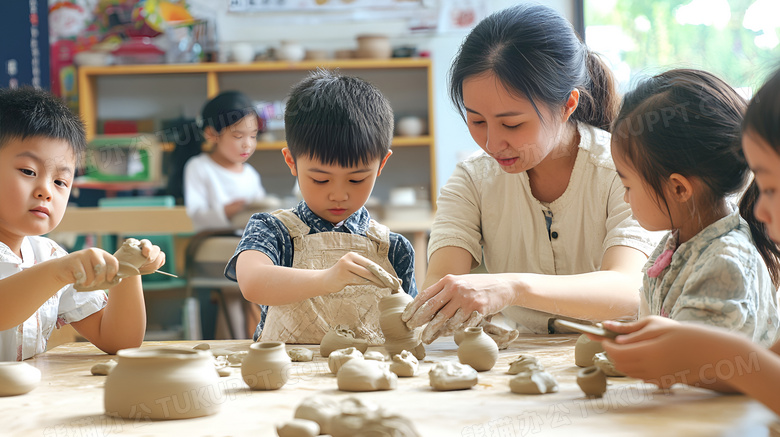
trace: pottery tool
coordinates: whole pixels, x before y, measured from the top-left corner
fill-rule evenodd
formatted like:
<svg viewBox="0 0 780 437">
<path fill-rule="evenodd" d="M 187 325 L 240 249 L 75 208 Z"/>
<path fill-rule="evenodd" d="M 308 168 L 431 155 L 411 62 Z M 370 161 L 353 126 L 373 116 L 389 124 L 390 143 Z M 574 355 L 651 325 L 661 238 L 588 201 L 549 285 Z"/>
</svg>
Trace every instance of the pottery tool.
<svg viewBox="0 0 780 437">
<path fill-rule="evenodd" d="M 619 333 L 606 329 L 601 326 L 593 325 L 586 325 L 561 319 L 557 319 L 553 322 L 559 327 L 573 330 L 577 332 L 595 335 L 611 339 L 614 339 Z"/>
<path fill-rule="evenodd" d="M 157 273 L 172 277 L 177 278 L 179 277 L 177 275 L 162 271 L 158 270 L 156 270 L 152 273 Z"/>
</svg>

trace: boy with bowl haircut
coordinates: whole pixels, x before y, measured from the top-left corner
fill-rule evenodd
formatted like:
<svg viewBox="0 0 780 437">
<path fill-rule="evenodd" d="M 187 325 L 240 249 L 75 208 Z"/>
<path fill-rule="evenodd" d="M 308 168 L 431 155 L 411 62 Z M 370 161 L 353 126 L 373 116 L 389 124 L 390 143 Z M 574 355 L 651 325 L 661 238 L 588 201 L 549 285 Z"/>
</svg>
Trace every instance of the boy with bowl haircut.
<svg viewBox="0 0 780 437">
<path fill-rule="evenodd" d="M 234 255 L 227 265 L 226 276 L 237 281 L 245 298 L 262 306 L 263 314 L 254 336 L 255 340 L 291 343 L 318 344 L 329 328 L 347 324 L 356 336 L 376 345 L 383 343 L 379 322 L 378 300 L 391 292 L 365 267 L 373 262 L 400 278 L 405 292 L 414 297 L 417 292 L 414 277 L 414 253 L 409 240 L 371 219 L 364 205 L 389 156 L 393 130 L 393 114 L 389 103 L 377 88 L 363 80 L 318 69 L 292 88 L 285 112 L 285 128 L 288 147 L 282 150 L 286 163 L 297 180 L 304 200 L 292 209 L 254 215 L 250 220 Z"/>
</svg>

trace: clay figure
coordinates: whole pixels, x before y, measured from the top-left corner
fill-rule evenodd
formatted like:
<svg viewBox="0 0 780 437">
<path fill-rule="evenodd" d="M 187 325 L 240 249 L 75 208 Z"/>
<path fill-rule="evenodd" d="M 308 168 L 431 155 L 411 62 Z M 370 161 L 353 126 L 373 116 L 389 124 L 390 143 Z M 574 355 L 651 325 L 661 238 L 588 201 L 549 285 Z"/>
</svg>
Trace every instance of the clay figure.
<svg viewBox="0 0 780 437">
<path fill-rule="evenodd" d="M 364 355 L 364 359 L 368 360 L 372 360 L 381 362 L 385 361 L 386 358 L 384 354 L 378 351 L 367 351 Z"/>
<path fill-rule="evenodd" d="M 362 360 L 364 359 L 363 355 L 360 351 L 353 347 L 348 347 L 350 348 L 340 349 L 335 351 L 331 353 L 328 360 L 328 364 L 329 368 L 333 374 L 337 374 L 341 366 L 353 359 Z"/>
<path fill-rule="evenodd" d="M 514 393 L 523 394 L 538 394 L 553 393 L 558 391 L 558 386 L 557 382 L 553 376 L 544 370 L 532 370 L 519 373 L 509 381 L 510 390 Z"/>
<path fill-rule="evenodd" d="M 443 391 L 468 389 L 477 384 L 478 380 L 477 371 L 468 365 L 452 362 L 441 362 L 435 364 L 429 372 L 429 379 L 431 387 L 435 390 Z"/>
<path fill-rule="evenodd" d="M 346 391 L 366 391 L 389 390 L 397 388 L 397 375 L 391 372 L 386 364 L 372 360 L 367 360 L 353 359 L 343 364 L 338 371 L 337 376 L 337 382 L 339 390 Z"/>
<path fill-rule="evenodd" d="M 41 371 L 37 368 L 27 363 L 19 361 L 20 362 L 0 362 L 0 396 L 12 396 L 21 395 L 29 392 L 38 386 L 41 380 Z"/>
<path fill-rule="evenodd" d="M 314 437 L 320 434 L 320 427 L 318 423 L 310 420 L 300 419 L 294 419 L 276 427 L 278 437 Z"/>
<path fill-rule="evenodd" d="M 242 364 L 241 368 L 242 378 L 252 390 L 275 390 L 280 388 L 288 381 L 291 364 L 291 359 L 287 354 L 284 342 L 261 342 L 251 344 L 249 352 Z"/>
<path fill-rule="evenodd" d="M 518 374 L 522 372 L 526 372 L 536 370 L 544 370 L 543 366 L 539 363 L 538 359 L 532 356 L 524 355 L 519 355 L 517 359 L 510 363 L 509 369 L 507 373 L 514 375 Z"/>
<path fill-rule="evenodd" d="M 310 349 L 298 347 L 294 347 L 296 348 L 291 348 L 287 350 L 287 352 L 293 362 L 307 362 L 313 360 L 313 353 Z"/>
<path fill-rule="evenodd" d="M 117 363 L 115 360 L 112 359 L 105 362 L 98 363 L 93 365 L 90 371 L 92 375 L 98 375 L 103 376 L 107 375 L 116 367 Z"/>
<path fill-rule="evenodd" d="M 400 354 L 393 355 L 392 362 L 390 365 L 390 371 L 391 371 L 400 377 L 412 377 L 416 375 L 419 363 L 416 357 L 408 351 L 403 350 Z"/>
<path fill-rule="evenodd" d="M 149 260 L 142 255 L 141 242 L 134 238 L 129 238 L 124 241 L 122 245 L 114 254 L 119 262 L 118 272 L 112 281 L 105 281 L 101 283 L 93 284 L 86 286 L 76 283 L 73 287 L 78 291 L 90 291 L 110 288 L 118 284 L 123 278 L 131 276 L 140 275 L 139 268 Z"/>
<path fill-rule="evenodd" d="M 299 419 L 303 419 L 313 421 L 319 425 L 321 434 L 330 434 L 330 422 L 332 418 L 340 413 L 341 409 L 338 403 L 334 400 L 330 398 L 318 396 L 313 396 L 305 399 L 296 409 L 294 414 L 294 418 Z"/>
<path fill-rule="evenodd" d="M 214 368 L 213 357 L 206 351 L 160 347 L 145 347 L 120 350 L 117 354 L 118 365 L 106 376 L 105 385 L 104 405 L 106 414 L 134 420 L 163 420 L 192 418 L 214 414 L 218 412 L 222 403 L 217 401 L 224 398 L 219 385 L 219 378 Z M 192 393 L 201 393 L 202 402 L 186 402 L 192 398 Z M 139 405 L 143 405 L 144 409 L 139 413 Z"/>
<path fill-rule="evenodd" d="M 458 348 L 458 358 L 461 363 L 469 365 L 477 371 L 486 371 L 491 369 L 495 364 L 498 358 L 498 347 L 494 340 L 483 332 L 483 327 L 470 327 L 465 329 L 464 338 Z"/>
<path fill-rule="evenodd" d="M 333 351 L 350 347 L 355 347 L 362 353 L 366 352 L 368 345 L 367 340 L 355 338 L 354 332 L 344 325 L 339 325 L 327 331 L 320 344 L 320 355 L 327 358 Z"/>
<path fill-rule="evenodd" d="M 594 355 L 593 364 L 600 369 L 601 369 L 604 374 L 609 377 L 625 377 L 626 375 L 616 369 L 613 362 L 609 358 L 605 351 Z"/>
<path fill-rule="evenodd" d="M 577 383 L 583 392 L 590 398 L 601 398 L 606 391 L 607 384 L 605 375 L 597 366 L 591 366 L 590 367 L 584 368 L 579 371 L 576 379 Z"/>
<path fill-rule="evenodd" d="M 586 334 L 581 334 L 575 345 L 575 364 L 579 367 L 588 367 L 593 365 L 593 358 L 597 353 L 604 352 L 600 342 L 591 340 Z"/>
<path fill-rule="evenodd" d="M 237 352 L 233 352 L 226 356 L 226 361 L 229 366 L 234 367 L 239 367 L 242 365 L 243 361 L 248 355 L 249 351 L 239 351 Z"/>
</svg>

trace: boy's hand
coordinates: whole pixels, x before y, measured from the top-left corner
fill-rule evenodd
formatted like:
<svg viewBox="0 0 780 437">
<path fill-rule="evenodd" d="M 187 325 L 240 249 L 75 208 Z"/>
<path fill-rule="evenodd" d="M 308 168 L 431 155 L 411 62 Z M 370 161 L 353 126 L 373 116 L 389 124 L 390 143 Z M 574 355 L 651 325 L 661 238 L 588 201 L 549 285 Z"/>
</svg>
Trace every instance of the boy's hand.
<svg viewBox="0 0 780 437">
<path fill-rule="evenodd" d="M 56 276 L 63 284 L 69 284 L 73 283 L 86 289 L 94 285 L 106 282 L 114 284 L 120 281 L 116 276 L 118 269 L 118 260 L 112 255 L 102 249 L 94 248 L 90 248 L 71 253 L 57 260 L 59 267 Z"/>
<path fill-rule="evenodd" d="M 147 258 L 147 262 L 139 267 L 139 270 L 142 275 L 152 273 L 164 265 L 166 257 L 164 252 L 157 246 L 152 244 L 148 239 L 144 239 L 140 240 L 141 254 Z"/>
<path fill-rule="evenodd" d="M 365 266 L 374 263 L 370 260 L 353 252 L 349 252 L 342 257 L 335 265 L 328 269 L 324 270 L 324 287 L 328 294 L 338 292 L 348 285 L 364 285 L 373 284 L 381 287 L 385 287 L 382 281 L 371 273 Z"/>
<path fill-rule="evenodd" d="M 230 219 L 239 212 L 245 208 L 246 204 L 245 200 L 237 200 L 232 202 L 225 205 L 224 210 L 226 217 Z"/>
</svg>

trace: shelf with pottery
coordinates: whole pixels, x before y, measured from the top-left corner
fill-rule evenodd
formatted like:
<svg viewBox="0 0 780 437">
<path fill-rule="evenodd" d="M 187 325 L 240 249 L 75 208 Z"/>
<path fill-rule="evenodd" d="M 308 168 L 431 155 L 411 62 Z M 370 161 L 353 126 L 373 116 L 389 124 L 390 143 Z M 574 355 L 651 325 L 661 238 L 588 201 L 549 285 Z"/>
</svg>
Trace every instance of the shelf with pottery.
<svg viewBox="0 0 780 437">
<path fill-rule="evenodd" d="M 644 436 L 669 435 L 703 436 L 720 435 L 768 435 L 777 428 L 775 415 L 755 401 L 740 395 L 721 396 L 707 390 L 677 386 L 669 393 L 658 392 L 653 386 L 631 378 L 610 378 L 606 395 L 600 399 L 586 399 L 575 381 L 579 368 L 574 365 L 574 346 L 577 335 L 546 335 L 541 336 L 521 336 L 505 350 L 499 351 L 498 361 L 492 370 L 479 372 L 477 385 L 470 389 L 440 392 L 430 388 L 428 371 L 438 362 L 457 361 L 457 347 L 451 337 L 442 338 L 427 346 L 425 359 L 414 377 L 398 378 L 396 389 L 372 392 L 345 392 L 337 389 L 337 378 L 330 372 L 327 359 L 320 357 L 318 345 L 289 345 L 309 349 L 314 353 L 314 362 L 293 362 L 287 383 L 276 391 L 252 391 L 242 379 L 240 368 L 231 368 L 231 374 L 220 379 L 216 399 L 201 390 L 193 390 L 192 396 L 172 402 L 170 397 L 158 401 L 182 409 L 192 408 L 193 402 L 214 400 L 219 411 L 215 414 L 194 419 L 168 420 L 147 420 L 139 408 L 137 419 L 123 419 L 105 415 L 104 396 L 106 376 L 93 376 L 89 370 L 95 365 L 117 357 L 104 354 L 87 342 L 63 344 L 26 362 L 42 371 L 42 382 L 28 394 L 0 398 L 0 406 L 6 418 L 0 425 L 0 435 L 82 435 L 86 433 L 100 435 L 233 435 L 276 436 L 275 425 L 292 420 L 295 409 L 305 399 L 315 395 L 337 400 L 353 396 L 408 418 L 421 436 L 456 435 L 621 435 Z M 523 395 L 510 392 L 508 366 L 520 354 L 535 357 L 558 380 L 559 392 L 543 395 Z M 251 340 L 208 341 L 211 348 L 235 352 L 248 350 Z M 177 341 L 173 342 L 144 342 L 143 347 L 164 346 L 191 349 L 200 342 Z M 370 347 L 369 351 L 383 351 L 382 347 Z"/>
<path fill-rule="evenodd" d="M 388 59 L 332 59 L 294 62 L 270 61 L 246 63 L 218 63 L 139 65 L 85 66 L 78 69 L 80 113 L 86 124 L 88 138 L 95 138 L 99 119 L 154 119 L 173 118 L 184 112 L 191 115 L 197 114 L 205 101 L 222 91 L 230 89 L 242 91 L 257 101 L 283 101 L 290 87 L 316 68 L 338 69 L 344 74 L 359 76 L 376 85 L 388 97 L 398 120 L 398 134 L 393 138 L 394 155 L 377 183 L 375 190 L 381 198 L 386 198 L 393 187 L 411 185 L 425 188 L 432 210 L 434 210 L 437 191 L 432 64 L 430 58 L 392 58 Z M 270 141 L 258 141 L 257 152 L 249 161 L 262 174 L 264 184 L 270 183 L 266 190 L 281 197 L 286 196 L 289 182 L 279 174 L 279 167 L 285 165 L 275 154 L 286 145 L 280 132 L 272 132 Z M 401 133 L 402 118 L 416 119 L 423 126 L 422 130 Z M 163 150 L 171 150 L 174 144 L 162 143 Z"/>
</svg>

